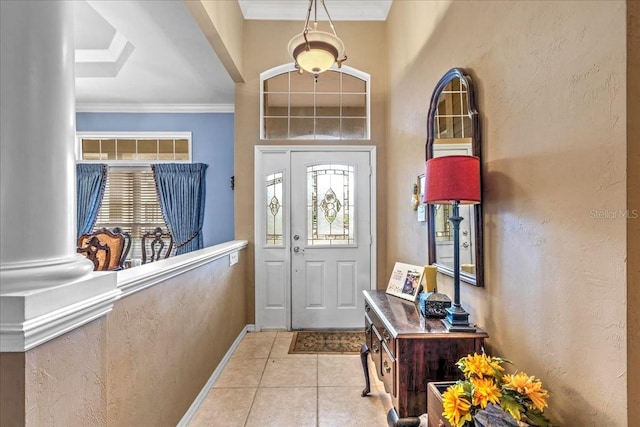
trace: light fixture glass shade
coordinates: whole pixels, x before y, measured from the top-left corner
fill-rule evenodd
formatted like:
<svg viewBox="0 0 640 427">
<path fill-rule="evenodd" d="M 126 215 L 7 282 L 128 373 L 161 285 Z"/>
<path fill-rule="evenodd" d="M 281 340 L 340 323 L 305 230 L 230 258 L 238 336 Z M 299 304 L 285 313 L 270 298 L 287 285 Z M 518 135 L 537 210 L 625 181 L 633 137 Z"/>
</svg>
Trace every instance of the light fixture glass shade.
<svg viewBox="0 0 640 427">
<path fill-rule="evenodd" d="M 478 204 L 481 200 L 480 175 L 480 158 L 473 156 L 455 155 L 438 157 L 428 160 L 426 164 L 424 201 L 431 204 L 451 204 L 456 201 L 462 204 Z"/>
<path fill-rule="evenodd" d="M 303 32 L 293 37 L 289 43 L 288 50 L 299 67 L 303 70 L 313 74 L 319 74 L 329 69 L 338 59 L 344 57 L 344 44 L 336 35 L 321 31 L 313 30 L 309 30 L 306 35 L 306 40 Z"/>
</svg>

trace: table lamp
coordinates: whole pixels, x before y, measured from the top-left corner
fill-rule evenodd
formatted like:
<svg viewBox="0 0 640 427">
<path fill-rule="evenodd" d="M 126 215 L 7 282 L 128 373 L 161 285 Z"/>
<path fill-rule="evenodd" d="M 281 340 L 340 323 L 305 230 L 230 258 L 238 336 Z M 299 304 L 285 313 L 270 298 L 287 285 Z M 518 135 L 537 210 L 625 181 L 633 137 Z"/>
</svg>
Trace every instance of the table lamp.
<svg viewBox="0 0 640 427">
<path fill-rule="evenodd" d="M 453 227 L 454 237 L 453 245 L 454 259 L 454 301 L 452 306 L 447 309 L 447 315 L 443 322 L 449 331 L 475 331 L 474 327 L 470 325 L 468 319 L 469 315 L 460 304 L 460 262 L 459 229 L 460 223 L 463 219 L 459 214 L 459 204 L 478 204 L 481 200 L 480 175 L 480 158 L 473 156 L 459 155 L 431 158 L 426 164 L 424 201 L 430 204 L 449 204 L 453 206 L 452 215 L 448 218 Z"/>
</svg>

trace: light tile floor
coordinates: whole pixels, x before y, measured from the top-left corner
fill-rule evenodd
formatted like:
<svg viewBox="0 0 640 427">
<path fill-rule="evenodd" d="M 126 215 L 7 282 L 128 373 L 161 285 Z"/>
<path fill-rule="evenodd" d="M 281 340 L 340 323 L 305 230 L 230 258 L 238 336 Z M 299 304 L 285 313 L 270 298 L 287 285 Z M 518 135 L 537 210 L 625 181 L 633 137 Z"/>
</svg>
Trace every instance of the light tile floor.
<svg viewBox="0 0 640 427">
<path fill-rule="evenodd" d="M 371 392 L 368 397 L 360 397 L 364 386 L 364 377 L 359 355 L 289 355 L 288 351 L 293 332 L 259 332 L 249 333 L 245 336 L 192 420 L 188 427 L 257 427 L 386 427 L 386 413 L 391 409 L 391 401 L 370 365 Z"/>
</svg>

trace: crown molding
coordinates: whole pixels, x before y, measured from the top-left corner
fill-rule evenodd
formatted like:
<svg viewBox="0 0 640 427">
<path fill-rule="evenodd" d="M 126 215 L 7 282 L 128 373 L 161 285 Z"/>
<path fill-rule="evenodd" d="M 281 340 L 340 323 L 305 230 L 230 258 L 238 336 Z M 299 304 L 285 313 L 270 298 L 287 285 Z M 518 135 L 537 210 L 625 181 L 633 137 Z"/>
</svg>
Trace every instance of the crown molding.
<svg viewBox="0 0 640 427">
<path fill-rule="evenodd" d="M 114 113 L 234 113 L 234 104 L 102 104 L 80 103 L 76 105 L 76 112 Z"/>
<path fill-rule="evenodd" d="M 306 14 L 306 2 L 301 1 L 297 2 L 293 2 L 290 0 L 238 0 L 242 12 L 245 19 L 260 20 L 297 20 L 304 21 Z M 331 1 L 326 5 L 333 21 L 385 21 L 393 0 L 372 0 L 368 1 L 356 0 L 342 0 L 340 1 Z M 326 13 L 321 9 L 318 13 L 319 21 L 326 20 Z"/>
</svg>

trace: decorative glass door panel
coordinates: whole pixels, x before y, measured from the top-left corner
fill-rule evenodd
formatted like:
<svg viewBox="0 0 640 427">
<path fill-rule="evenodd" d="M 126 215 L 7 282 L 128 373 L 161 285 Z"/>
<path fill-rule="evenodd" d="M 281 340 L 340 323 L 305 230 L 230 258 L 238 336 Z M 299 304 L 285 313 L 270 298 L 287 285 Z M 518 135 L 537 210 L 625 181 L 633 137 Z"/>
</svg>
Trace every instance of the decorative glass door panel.
<svg viewBox="0 0 640 427">
<path fill-rule="evenodd" d="M 356 210 L 354 204 L 354 166 L 333 164 L 321 164 L 307 167 L 307 246 L 329 245 L 333 246 L 342 245 L 355 245 L 354 230 L 356 222 L 354 216 Z"/>
<path fill-rule="evenodd" d="M 281 172 L 266 176 L 266 203 L 267 209 L 265 210 L 266 214 L 266 232 L 265 241 L 266 245 L 274 245 L 281 246 L 284 244 L 283 239 L 283 213 L 285 208 L 283 200 L 283 173 Z"/>
</svg>

